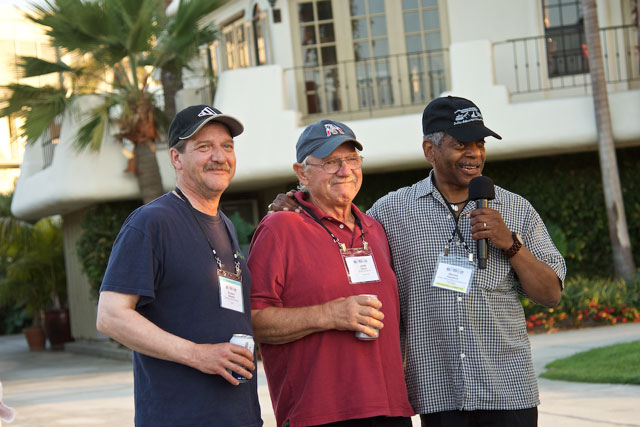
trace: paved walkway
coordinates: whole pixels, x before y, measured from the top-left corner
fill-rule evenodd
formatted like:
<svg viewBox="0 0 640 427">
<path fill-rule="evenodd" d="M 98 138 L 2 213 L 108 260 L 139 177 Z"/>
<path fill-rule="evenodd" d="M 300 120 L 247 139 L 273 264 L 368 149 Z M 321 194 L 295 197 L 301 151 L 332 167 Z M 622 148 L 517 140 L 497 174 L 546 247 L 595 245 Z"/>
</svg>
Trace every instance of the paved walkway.
<svg viewBox="0 0 640 427">
<path fill-rule="evenodd" d="M 31 427 L 68 426 L 133 426 L 133 382 L 130 362 L 53 351 L 29 352 L 21 335 L 0 337 L 0 379 L 4 383 L 4 403 L 17 409 L 17 418 L 11 426 Z M 539 408 L 541 426 L 593 427 L 598 426 L 640 426 L 640 386 L 572 383 L 539 379 L 542 404 Z M 531 336 L 534 361 L 538 373 L 542 372 L 546 363 L 587 349 L 640 339 L 640 324 L 603 327 Z M 259 390 L 265 427 L 276 427 L 262 368 L 259 364 Z M 416 418 L 413 425 L 418 426 L 419 422 Z"/>
</svg>

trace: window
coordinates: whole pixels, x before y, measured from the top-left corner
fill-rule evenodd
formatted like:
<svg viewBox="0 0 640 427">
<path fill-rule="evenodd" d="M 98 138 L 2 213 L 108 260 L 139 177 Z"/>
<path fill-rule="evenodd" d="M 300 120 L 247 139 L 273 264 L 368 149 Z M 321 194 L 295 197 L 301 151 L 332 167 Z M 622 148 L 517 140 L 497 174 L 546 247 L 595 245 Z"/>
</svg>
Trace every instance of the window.
<svg viewBox="0 0 640 427">
<path fill-rule="evenodd" d="M 417 105 L 422 105 L 446 89 L 446 51 L 439 5 L 441 0 L 290 0 L 290 10 L 293 17 L 293 44 L 299 46 L 295 53 L 297 66 L 294 70 L 299 89 L 299 104 L 303 112 L 310 115 L 338 112 L 370 112 L 385 109 Z"/>
<path fill-rule="evenodd" d="M 242 11 L 231 17 L 228 21 L 220 23 L 221 31 L 221 38 L 213 42 L 201 51 L 201 57 L 214 82 L 221 71 L 270 64 L 271 58 L 268 25 L 268 13 L 261 10 L 259 6 L 255 5 L 250 19 L 246 20 Z"/>
<path fill-rule="evenodd" d="M 59 139 L 61 131 L 62 117 L 58 115 L 50 124 L 45 132 L 41 142 L 43 157 L 43 169 L 51 165 L 53 158 L 55 148 L 59 142 Z"/>
<path fill-rule="evenodd" d="M 234 69 L 248 67 L 250 63 L 249 48 L 245 28 L 245 24 L 243 19 L 238 19 L 222 28 L 222 37 L 225 53 L 225 69 Z"/>
<path fill-rule="evenodd" d="M 267 64 L 267 59 L 266 42 L 267 38 L 266 33 L 266 15 L 261 13 L 259 6 L 257 4 L 254 8 L 252 22 L 254 51 L 255 60 L 254 63 L 258 66 Z"/>
<path fill-rule="evenodd" d="M 402 0 L 403 19 L 410 86 L 411 101 L 415 103 L 424 103 L 436 97 L 446 89 L 445 63 L 440 26 L 440 19 L 437 0 Z"/>
<path fill-rule="evenodd" d="M 312 114 L 327 111 L 339 111 L 341 107 L 341 98 L 338 90 L 340 80 L 337 65 L 337 55 L 333 16 L 332 0 L 322 0 L 320 1 L 305 2 L 298 5 L 298 11 L 299 31 L 301 43 L 301 52 L 304 69 L 304 88 L 308 113 Z"/>
<path fill-rule="evenodd" d="M 588 55 L 585 38 L 582 9 L 580 0 L 542 0 L 543 4 L 545 33 L 547 52 L 548 71 L 549 77 L 556 77 L 568 75 L 588 73 Z"/>
<path fill-rule="evenodd" d="M 389 59 L 389 45 L 387 35 L 387 29 L 384 0 L 350 0 L 351 33 L 356 64 L 356 70 L 359 106 L 363 108 L 371 108 L 377 106 L 387 106 L 393 104 L 393 94 L 391 86 L 391 73 Z"/>
</svg>

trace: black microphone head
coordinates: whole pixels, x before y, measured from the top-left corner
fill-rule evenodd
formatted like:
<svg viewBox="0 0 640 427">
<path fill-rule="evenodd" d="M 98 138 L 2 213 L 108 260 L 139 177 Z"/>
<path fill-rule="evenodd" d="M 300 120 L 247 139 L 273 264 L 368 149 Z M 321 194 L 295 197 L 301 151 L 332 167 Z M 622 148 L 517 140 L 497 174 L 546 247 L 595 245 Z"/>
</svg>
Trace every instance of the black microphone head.
<svg viewBox="0 0 640 427">
<path fill-rule="evenodd" d="M 495 198 L 495 194 L 494 183 L 490 177 L 484 176 L 479 176 L 472 179 L 469 184 L 468 195 L 469 200 L 473 200 L 484 199 L 490 200 Z"/>
</svg>

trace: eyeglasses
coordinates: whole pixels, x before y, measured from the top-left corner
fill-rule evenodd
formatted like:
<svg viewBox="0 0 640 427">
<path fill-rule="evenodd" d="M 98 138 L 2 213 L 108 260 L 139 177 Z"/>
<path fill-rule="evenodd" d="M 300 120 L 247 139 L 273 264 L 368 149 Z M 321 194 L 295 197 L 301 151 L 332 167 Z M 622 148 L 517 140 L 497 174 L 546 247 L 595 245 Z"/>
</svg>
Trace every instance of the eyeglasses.
<svg viewBox="0 0 640 427">
<path fill-rule="evenodd" d="M 357 155 L 353 155 L 344 157 L 331 159 L 322 163 L 318 164 L 309 163 L 305 161 L 304 164 L 306 165 L 313 166 L 322 167 L 325 172 L 332 174 L 338 172 L 342 167 L 343 162 L 352 170 L 358 169 L 362 167 L 363 156 Z"/>
</svg>

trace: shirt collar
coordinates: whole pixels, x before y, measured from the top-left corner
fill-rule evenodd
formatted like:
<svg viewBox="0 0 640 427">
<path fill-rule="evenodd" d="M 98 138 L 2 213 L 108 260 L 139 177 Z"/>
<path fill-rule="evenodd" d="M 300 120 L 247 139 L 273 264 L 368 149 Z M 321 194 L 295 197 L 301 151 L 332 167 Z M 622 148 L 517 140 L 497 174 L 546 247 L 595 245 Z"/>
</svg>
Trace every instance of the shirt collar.
<svg viewBox="0 0 640 427">
<path fill-rule="evenodd" d="M 308 208 L 312 212 L 319 218 L 332 218 L 324 213 L 323 211 L 314 205 L 307 201 L 308 193 L 299 191 L 294 194 L 294 198 L 301 204 Z M 362 213 L 357 207 L 356 205 L 352 203 L 351 207 L 353 214 L 357 216 L 360 220 L 363 226 L 369 227 L 375 221 L 370 217 Z M 304 213 L 308 215 L 305 211 Z"/>
<path fill-rule="evenodd" d="M 428 176 L 428 177 L 420 181 L 416 184 L 416 188 L 415 197 L 417 199 L 430 195 L 437 192 L 442 198 L 441 194 L 433 183 L 432 179 L 433 175 L 433 169 L 432 168 Z M 502 204 L 504 195 L 501 190 L 501 188 L 496 185 L 495 188 L 495 199 L 489 201 L 498 204 Z"/>
</svg>

